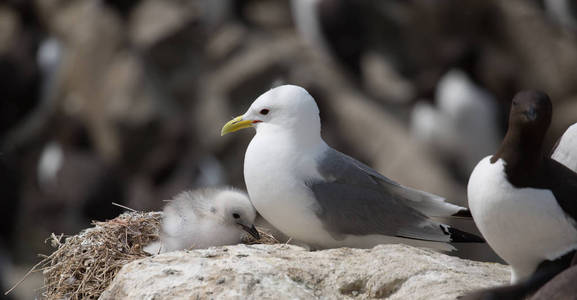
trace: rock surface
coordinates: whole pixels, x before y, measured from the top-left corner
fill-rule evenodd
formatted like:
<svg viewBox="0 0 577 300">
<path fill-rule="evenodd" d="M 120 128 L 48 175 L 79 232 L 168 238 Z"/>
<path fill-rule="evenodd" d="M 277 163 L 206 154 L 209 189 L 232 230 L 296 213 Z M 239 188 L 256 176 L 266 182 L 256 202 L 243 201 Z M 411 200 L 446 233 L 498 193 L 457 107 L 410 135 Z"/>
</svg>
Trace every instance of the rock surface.
<svg viewBox="0 0 577 300">
<path fill-rule="evenodd" d="M 297 246 L 278 244 L 274 245 L 239 245 L 190 251 L 173 252 L 135 261 L 124 266 L 106 291 L 101 295 L 100 299 L 213 299 L 343 299 L 354 298 L 359 299 L 376 298 L 399 299 L 453 299 L 470 291 L 508 283 L 510 268 L 500 264 L 469 261 L 427 250 L 403 245 L 383 245 L 370 249 L 357 249 L 343 248 L 311 252 Z"/>
<path fill-rule="evenodd" d="M 567 269 L 556 276 L 547 283 L 542 287 L 533 295 L 528 299 L 533 300 L 561 299 L 575 299 L 577 292 L 577 287 L 575 283 L 577 279 L 577 266 L 573 265 L 573 266 Z"/>
</svg>

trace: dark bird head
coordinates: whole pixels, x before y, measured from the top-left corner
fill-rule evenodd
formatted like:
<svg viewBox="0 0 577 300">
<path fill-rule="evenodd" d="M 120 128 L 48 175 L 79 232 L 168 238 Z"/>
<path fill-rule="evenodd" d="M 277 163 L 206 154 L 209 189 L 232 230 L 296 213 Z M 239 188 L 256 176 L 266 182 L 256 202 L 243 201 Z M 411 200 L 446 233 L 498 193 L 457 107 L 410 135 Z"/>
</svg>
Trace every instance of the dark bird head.
<svg viewBox="0 0 577 300">
<path fill-rule="evenodd" d="M 544 92 L 528 90 L 530 91 L 522 91 L 516 94 L 511 105 L 508 130 L 501 146 L 492 158 L 490 162 L 494 163 L 501 157 L 506 163 L 506 171 L 509 181 L 517 186 L 523 185 L 526 181 L 531 180 L 533 173 L 537 170 L 543 159 L 543 141 L 546 133 L 551 122 L 552 114 L 552 104 L 548 96 Z"/>
<path fill-rule="evenodd" d="M 516 94 L 512 102 L 509 119 L 509 130 L 521 130 L 525 135 L 529 134 L 535 138 L 540 138 L 542 139 L 551 122 L 552 114 L 552 104 L 547 94 L 539 91 L 522 91 Z"/>
</svg>

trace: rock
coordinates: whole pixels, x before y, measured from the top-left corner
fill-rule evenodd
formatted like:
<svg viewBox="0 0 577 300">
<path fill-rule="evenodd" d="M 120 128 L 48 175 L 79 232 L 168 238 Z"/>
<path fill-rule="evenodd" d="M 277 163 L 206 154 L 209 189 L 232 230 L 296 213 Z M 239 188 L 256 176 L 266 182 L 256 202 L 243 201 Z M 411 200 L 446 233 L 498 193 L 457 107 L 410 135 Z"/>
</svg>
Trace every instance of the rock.
<svg viewBox="0 0 577 300">
<path fill-rule="evenodd" d="M 500 264 L 469 261 L 427 250 L 403 245 L 381 245 L 371 249 L 357 249 L 343 248 L 311 252 L 297 246 L 277 244 L 273 245 L 239 245 L 198 250 L 173 252 L 135 261 L 124 266 L 100 299 L 172 299 L 176 298 L 199 299 L 207 298 L 264 299 L 312 299 L 380 298 L 397 299 L 453 299 L 470 291 L 507 283 L 509 279 L 509 267 Z"/>
<path fill-rule="evenodd" d="M 573 95 L 567 99 L 563 99 L 558 105 L 554 106 L 553 117 L 552 123 L 550 129 L 548 144 L 552 146 L 556 143 L 557 139 L 567 130 L 567 128 L 577 122 L 577 95 Z"/>
<path fill-rule="evenodd" d="M 129 31 L 131 39 L 135 46 L 141 48 L 146 48 L 164 38 L 186 24 L 190 20 L 195 18 L 198 13 L 198 9 L 193 2 L 171 1 L 152 1 L 143 1 L 136 9 L 130 23 Z"/>
<path fill-rule="evenodd" d="M 0 54 L 3 54 L 9 51 L 11 47 L 11 41 L 13 41 L 21 34 L 20 29 L 20 25 L 18 19 L 18 17 L 15 12 L 3 6 L 0 6 Z"/>
<path fill-rule="evenodd" d="M 284 29 L 291 25 L 291 18 L 289 1 L 264 1 L 247 1 L 244 5 L 240 3 L 242 13 L 249 23 L 269 29 Z"/>
<path fill-rule="evenodd" d="M 367 90 L 379 100 L 387 103 L 398 104 L 407 104 L 416 97 L 416 90 L 412 83 L 401 75 L 394 67 L 393 63 L 386 58 L 375 52 L 367 52 L 363 57 L 361 64 L 363 72 L 364 83 Z"/>
<path fill-rule="evenodd" d="M 552 279 L 537 291 L 534 295 L 529 298 L 532 300 L 559 299 L 574 299 L 577 294 L 577 286 L 575 284 L 577 277 L 577 266 L 572 266 L 558 275 Z"/>
<path fill-rule="evenodd" d="M 503 21 L 502 25 L 504 29 L 502 35 L 509 45 L 510 51 L 520 59 L 518 74 L 522 86 L 547 91 L 551 98 L 554 106 L 565 96 L 576 91 L 574 78 L 577 74 L 577 42 L 570 31 L 565 32 L 543 17 L 543 13 L 529 1 L 515 0 L 513 1 L 494 1 L 497 5 Z M 550 53 L 555 53 L 555 60 L 548 60 Z"/>
</svg>

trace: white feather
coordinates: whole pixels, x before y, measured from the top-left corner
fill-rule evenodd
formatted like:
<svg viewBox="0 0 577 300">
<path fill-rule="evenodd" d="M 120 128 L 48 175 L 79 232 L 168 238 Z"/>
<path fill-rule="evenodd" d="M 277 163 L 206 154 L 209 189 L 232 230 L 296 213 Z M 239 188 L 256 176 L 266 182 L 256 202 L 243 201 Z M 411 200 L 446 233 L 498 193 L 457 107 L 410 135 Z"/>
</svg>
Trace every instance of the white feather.
<svg viewBox="0 0 577 300">
<path fill-rule="evenodd" d="M 575 172 L 577 172 L 577 123 L 569 127 L 562 136 L 557 147 L 551 157 L 553 159 L 564 165 Z"/>
</svg>

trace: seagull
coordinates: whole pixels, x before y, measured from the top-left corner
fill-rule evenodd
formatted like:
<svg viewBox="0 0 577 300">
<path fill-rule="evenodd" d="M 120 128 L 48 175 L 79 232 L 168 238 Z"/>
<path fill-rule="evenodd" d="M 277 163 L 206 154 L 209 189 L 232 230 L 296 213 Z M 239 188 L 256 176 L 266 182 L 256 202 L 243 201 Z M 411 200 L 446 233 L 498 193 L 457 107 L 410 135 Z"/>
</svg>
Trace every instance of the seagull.
<svg viewBox="0 0 577 300">
<path fill-rule="evenodd" d="M 536 91 L 524 91 L 518 93 L 513 100 L 510 111 L 508 131 L 500 147 L 495 154 L 486 157 L 480 161 L 471 174 L 467 190 L 470 208 L 475 222 L 492 249 L 512 267 L 511 282 L 527 293 L 533 291 L 568 266 L 577 248 L 577 173 L 545 155 L 543 148 L 543 139 L 552 119 L 552 105 L 547 94 Z"/>
<path fill-rule="evenodd" d="M 246 151 L 244 165 L 244 178 L 251 201 L 260 215 L 282 233 L 315 249 L 343 247 L 368 248 L 384 243 L 403 243 L 447 251 L 456 249 L 449 242 L 484 242 L 481 238 L 428 218 L 467 215 L 468 209 L 445 202 L 441 197 L 401 185 L 380 174 L 368 166 L 328 146 L 321 137 L 321 126 L 318 107 L 312 96 L 303 88 L 293 85 L 285 85 L 271 89 L 257 98 L 245 114 L 230 121 L 222 128 L 221 135 L 253 126 L 257 130 Z"/>
<path fill-rule="evenodd" d="M 153 243 L 145 248 L 145 252 L 153 254 L 193 248 L 197 249 L 218 246 L 237 244 L 241 242 L 243 232 L 247 232 L 256 239 L 260 238 L 259 234 L 254 225 L 256 212 L 245 193 L 235 189 L 228 188 L 208 188 L 182 192 L 173 198 L 164 208 L 160 236 L 160 242 Z"/>
<path fill-rule="evenodd" d="M 569 127 L 562 136 L 557 143 L 554 148 L 552 152 L 551 158 L 555 160 L 564 165 L 575 172 L 577 172 L 577 123 Z"/>
<path fill-rule="evenodd" d="M 417 103 L 412 111 L 411 122 L 412 131 L 416 138 L 426 143 L 455 162 L 461 172 L 468 176 L 480 159 L 492 152 L 498 147 L 501 137 L 497 120 L 498 110 L 495 99 L 487 90 L 478 85 L 461 69 L 452 69 L 441 78 L 437 86 L 435 94 L 437 106 L 433 106 L 425 102 Z"/>
</svg>

